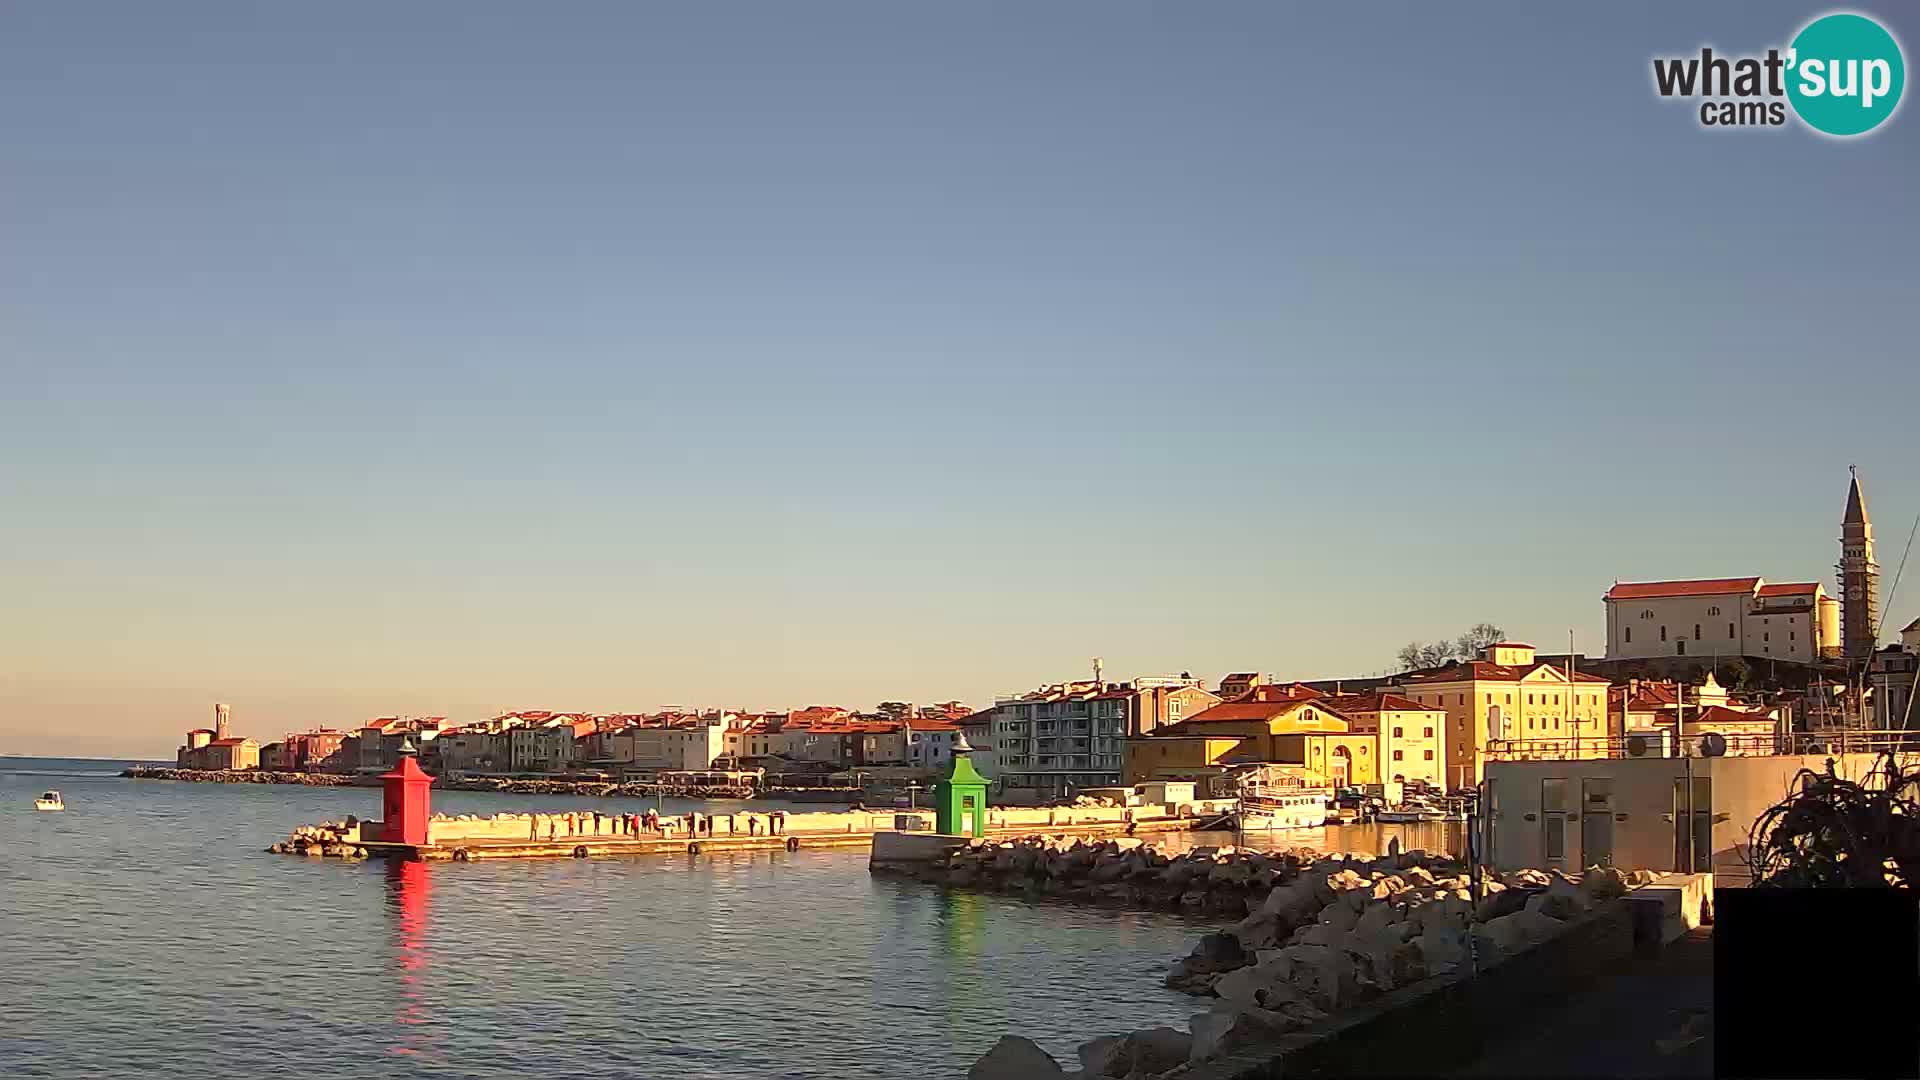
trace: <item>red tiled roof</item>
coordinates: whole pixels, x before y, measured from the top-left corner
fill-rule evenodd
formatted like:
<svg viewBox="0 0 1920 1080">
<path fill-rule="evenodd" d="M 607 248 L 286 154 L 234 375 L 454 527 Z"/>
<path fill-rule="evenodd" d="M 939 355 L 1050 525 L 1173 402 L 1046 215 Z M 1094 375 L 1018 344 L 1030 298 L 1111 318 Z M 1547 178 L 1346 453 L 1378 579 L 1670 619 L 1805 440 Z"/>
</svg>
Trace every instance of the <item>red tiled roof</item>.
<svg viewBox="0 0 1920 1080">
<path fill-rule="evenodd" d="M 1516 681 L 1542 668 L 1548 668 L 1564 674 L 1563 666 L 1542 662 L 1520 667 L 1496 664 L 1484 661 L 1454 662 L 1443 668 L 1410 676 L 1408 683 L 1450 683 L 1470 680 L 1505 682 Z M 1583 672 L 1576 671 L 1573 676 L 1574 682 L 1608 682 L 1609 680 Z"/>
<path fill-rule="evenodd" d="M 1629 583 L 1616 583 L 1603 598 L 1609 600 L 1620 600 L 1713 595 L 1753 592 L 1762 579 L 1756 577 Z"/>
<path fill-rule="evenodd" d="M 1318 699 L 1327 695 L 1299 682 L 1282 684 L 1264 684 L 1255 686 L 1235 701 L 1240 702 L 1293 702 Z"/>
<path fill-rule="evenodd" d="M 1217 722 L 1244 721 L 1266 721 L 1282 716 L 1307 703 L 1305 699 L 1296 699 L 1272 701 L 1243 700 L 1216 704 L 1185 719 L 1181 724 L 1203 724 Z"/>
<path fill-rule="evenodd" d="M 1335 713 L 1397 711 L 1445 712 L 1441 707 L 1421 704 L 1399 695 L 1388 692 L 1372 692 L 1328 697 L 1319 703 Z"/>
<path fill-rule="evenodd" d="M 1758 596 L 1799 595 L 1814 593 L 1821 588 L 1818 582 L 1808 582 L 1805 583 L 1767 584 L 1761 585 L 1758 591 Z"/>
</svg>

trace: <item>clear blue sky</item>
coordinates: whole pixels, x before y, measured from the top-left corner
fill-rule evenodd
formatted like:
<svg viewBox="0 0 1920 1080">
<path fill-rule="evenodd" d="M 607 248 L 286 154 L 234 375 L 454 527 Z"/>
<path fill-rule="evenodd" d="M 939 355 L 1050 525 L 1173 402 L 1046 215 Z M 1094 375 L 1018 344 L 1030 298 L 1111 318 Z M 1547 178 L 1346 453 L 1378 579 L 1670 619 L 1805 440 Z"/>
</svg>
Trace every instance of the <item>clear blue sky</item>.
<svg viewBox="0 0 1920 1080">
<path fill-rule="evenodd" d="M 1080 673 L 1097 653 L 1115 675 L 1252 668 L 1316 678 L 1378 671 L 1401 643 L 1489 619 L 1544 645 L 1596 644 L 1612 580 L 1733 574 L 1831 581 L 1848 462 L 1862 466 L 1889 579 L 1915 512 L 1918 115 L 1910 102 L 1879 135 L 1843 144 L 1791 130 L 1713 134 L 1650 89 L 1650 56 L 1783 45 L 1818 6 L 1727 5 L 861 4 L 5 4 L 0 15 L 0 752 L 163 753 L 220 698 L 252 735 L 399 711 L 473 717 L 495 707 L 634 708 L 987 697 Z M 1884 4 L 1876 13 L 1914 50 L 1920 22 Z M 1920 613 L 1918 580 L 1893 615 Z"/>
</svg>

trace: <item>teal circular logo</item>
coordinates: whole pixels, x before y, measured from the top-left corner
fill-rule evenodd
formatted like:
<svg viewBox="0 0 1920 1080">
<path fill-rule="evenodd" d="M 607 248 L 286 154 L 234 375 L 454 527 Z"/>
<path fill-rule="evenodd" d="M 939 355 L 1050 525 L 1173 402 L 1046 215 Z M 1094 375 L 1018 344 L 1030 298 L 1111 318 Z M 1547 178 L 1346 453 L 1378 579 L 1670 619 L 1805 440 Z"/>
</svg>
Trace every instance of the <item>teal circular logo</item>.
<svg viewBox="0 0 1920 1080">
<path fill-rule="evenodd" d="M 1818 18 L 1802 29 L 1789 46 L 1787 95 L 1797 115 L 1810 126 L 1825 134 L 1844 137 L 1867 133 L 1885 121 L 1896 110 L 1904 88 L 1904 59 L 1897 40 L 1875 20 L 1857 14 L 1837 13 Z"/>
</svg>

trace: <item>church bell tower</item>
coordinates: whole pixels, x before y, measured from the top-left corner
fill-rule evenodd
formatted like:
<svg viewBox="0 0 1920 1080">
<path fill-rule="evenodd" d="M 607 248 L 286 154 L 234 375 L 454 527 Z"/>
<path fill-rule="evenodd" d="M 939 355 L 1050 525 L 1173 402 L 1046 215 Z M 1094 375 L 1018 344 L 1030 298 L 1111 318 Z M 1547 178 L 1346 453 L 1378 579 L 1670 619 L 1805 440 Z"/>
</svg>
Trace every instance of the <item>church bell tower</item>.
<svg viewBox="0 0 1920 1080">
<path fill-rule="evenodd" d="M 1850 465 L 1850 487 L 1843 520 L 1842 558 L 1837 567 L 1841 592 L 1843 654 L 1849 660 L 1866 661 L 1875 650 L 1879 600 L 1877 583 L 1878 567 L 1875 561 L 1873 535 L 1856 469 Z"/>
</svg>

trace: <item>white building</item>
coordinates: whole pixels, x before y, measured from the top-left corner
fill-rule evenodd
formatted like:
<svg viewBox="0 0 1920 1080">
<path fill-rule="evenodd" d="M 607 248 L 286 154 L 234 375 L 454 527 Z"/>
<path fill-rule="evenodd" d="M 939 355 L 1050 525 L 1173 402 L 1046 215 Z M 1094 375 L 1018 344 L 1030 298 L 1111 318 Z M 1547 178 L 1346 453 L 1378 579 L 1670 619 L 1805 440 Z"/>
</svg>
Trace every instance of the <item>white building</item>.
<svg viewBox="0 0 1920 1080">
<path fill-rule="evenodd" d="M 1609 659 L 1685 656 L 1714 657 L 1750 656 L 1808 663 L 1838 654 L 1840 647 L 1840 605 L 1816 582 L 1771 585 L 1757 576 L 1727 579 L 1616 583 L 1605 596 Z"/>
</svg>

